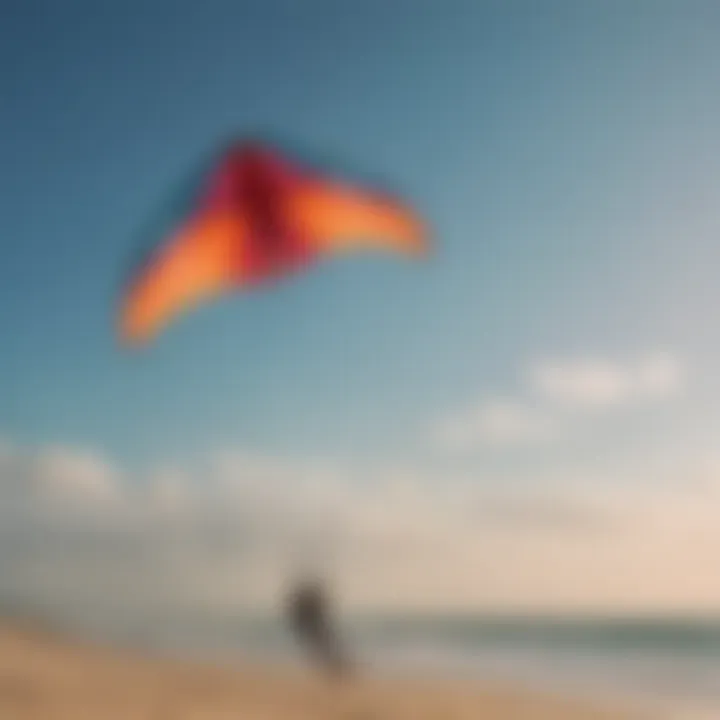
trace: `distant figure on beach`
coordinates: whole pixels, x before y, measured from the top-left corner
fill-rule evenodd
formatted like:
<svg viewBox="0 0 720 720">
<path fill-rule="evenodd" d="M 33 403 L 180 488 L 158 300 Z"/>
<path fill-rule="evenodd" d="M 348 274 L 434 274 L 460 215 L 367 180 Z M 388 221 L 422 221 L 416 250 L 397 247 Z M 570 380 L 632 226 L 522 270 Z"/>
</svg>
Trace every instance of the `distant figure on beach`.
<svg viewBox="0 0 720 720">
<path fill-rule="evenodd" d="M 334 676 L 343 675 L 348 671 L 348 664 L 341 649 L 339 639 L 332 620 L 327 596 L 321 581 L 314 578 L 303 580 L 295 586 L 290 595 L 287 609 L 291 627 L 300 641 L 307 649 L 315 661 L 319 662 L 328 673 Z"/>
</svg>

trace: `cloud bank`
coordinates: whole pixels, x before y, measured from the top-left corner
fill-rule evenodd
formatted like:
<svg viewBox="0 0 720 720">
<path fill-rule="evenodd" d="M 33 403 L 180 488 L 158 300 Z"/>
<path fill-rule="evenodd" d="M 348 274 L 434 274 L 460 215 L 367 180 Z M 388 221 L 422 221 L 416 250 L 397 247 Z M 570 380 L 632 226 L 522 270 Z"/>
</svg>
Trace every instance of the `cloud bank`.
<svg viewBox="0 0 720 720">
<path fill-rule="evenodd" d="M 26 450 L 6 446 L 0 455 L 0 596 L 91 615 L 95 611 L 233 614 L 245 609 L 278 607 L 286 583 L 302 567 L 318 567 L 333 576 L 346 610 L 658 611 L 715 609 L 720 602 L 720 575 L 716 572 L 720 543 L 720 459 L 647 470 L 641 478 L 620 467 L 609 476 L 590 475 L 576 468 L 546 470 L 532 479 L 517 477 L 510 483 L 473 474 L 433 474 L 412 468 L 344 468 L 328 462 L 277 459 L 236 452 L 217 453 L 192 467 L 162 467 L 134 477 L 98 454 L 67 448 Z"/>
</svg>

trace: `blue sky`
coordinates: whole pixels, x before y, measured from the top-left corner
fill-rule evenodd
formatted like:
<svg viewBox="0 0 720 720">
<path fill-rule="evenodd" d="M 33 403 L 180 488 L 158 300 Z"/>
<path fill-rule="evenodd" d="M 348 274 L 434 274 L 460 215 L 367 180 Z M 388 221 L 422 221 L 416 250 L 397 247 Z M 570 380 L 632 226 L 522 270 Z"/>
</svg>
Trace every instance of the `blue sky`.
<svg viewBox="0 0 720 720">
<path fill-rule="evenodd" d="M 714 30 L 719 12 L 713 2 L 597 2 L 499 3 L 398 0 L 347 5 L 333 2 L 93 2 L 2 3 L 0 93 L 1 237 L 0 294 L 0 427 L 6 436 L 23 443 L 59 442 L 97 447 L 131 463 L 204 451 L 214 445 L 239 444 L 274 453 L 401 458 L 423 453 L 425 425 L 474 398 L 513 392 L 519 370 L 537 356 L 630 356 L 660 348 L 684 354 L 709 370 L 720 357 L 720 332 L 710 318 L 720 295 L 716 282 L 720 137 L 720 50 Z M 269 293 L 221 301 L 181 320 L 140 356 L 121 353 L 113 337 L 112 310 L 122 270 L 137 241 L 137 234 L 186 170 L 228 133 L 267 128 L 393 184 L 425 214 L 435 229 L 437 254 L 422 266 L 376 257 L 336 260 Z M 707 429 L 720 386 L 711 376 L 692 404 L 657 416 L 653 432 L 676 433 L 687 412 Z"/>
<path fill-rule="evenodd" d="M 356 602 L 494 607 L 717 608 L 720 394 L 720 325 L 715 321 L 720 261 L 720 7 L 717 2 L 646 0 L 507 2 L 403 0 L 256 2 L 0 0 L 0 510 L 4 535 L 0 547 L 0 589 L 80 602 L 119 601 L 116 585 L 126 571 L 141 597 L 234 608 L 251 590 L 271 601 L 299 547 L 319 538 Z M 182 318 L 139 354 L 119 351 L 112 318 L 122 273 L 145 227 L 186 172 L 228 135 L 264 129 L 394 187 L 416 205 L 434 229 L 435 254 L 423 264 L 378 255 L 337 259 L 266 292 L 226 298 Z M 182 512 L 207 520 L 205 536 Z"/>
</svg>

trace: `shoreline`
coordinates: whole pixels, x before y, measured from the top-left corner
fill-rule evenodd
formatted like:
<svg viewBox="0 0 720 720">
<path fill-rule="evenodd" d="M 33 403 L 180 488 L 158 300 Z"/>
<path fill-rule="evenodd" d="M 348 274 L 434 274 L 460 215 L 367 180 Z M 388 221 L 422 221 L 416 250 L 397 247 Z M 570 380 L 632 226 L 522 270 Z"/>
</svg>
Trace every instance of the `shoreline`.
<svg viewBox="0 0 720 720">
<path fill-rule="evenodd" d="M 400 676 L 366 671 L 339 682 L 331 682 L 306 669 L 251 662 L 234 663 L 188 660 L 79 640 L 60 633 L 0 623 L 0 716 L 20 720 L 113 720 L 123 718 L 142 720 L 206 720 L 238 718 L 245 720 L 476 720 L 484 716 L 493 720 L 640 720 L 643 716 L 611 708 L 611 700 L 594 707 L 591 702 L 502 683 L 439 678 L 424 673 Z"/>
</svg>

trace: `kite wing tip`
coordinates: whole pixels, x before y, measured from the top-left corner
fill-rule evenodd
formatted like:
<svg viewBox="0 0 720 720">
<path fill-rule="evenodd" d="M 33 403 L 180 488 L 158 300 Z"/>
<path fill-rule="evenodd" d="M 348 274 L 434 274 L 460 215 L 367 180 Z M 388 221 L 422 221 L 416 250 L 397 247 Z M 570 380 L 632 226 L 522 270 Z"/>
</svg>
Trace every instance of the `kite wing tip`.
<svg viewBox="0 0 720 720">
<path fill-rule="evenodd" d="M 420 259 L 426 259 L 432 254 L 434 249 L 429 230 L 424 223 L 418 221 L 414 230 L 411 234 L 411 239 L 408 244 L 408 248 L 411 256 Z"/>
<path fill-rule="evenodd" d="M 147 329 L 143 329 L 133 326 L 128 317 L 123 314 L 119 319 L 116 326 L 116 340 L 117 344 L 121 349 L 129 352 L 138 350 L 143 346 L 147 344 L 149 340 L 150 333 Z"/>
</svg>

